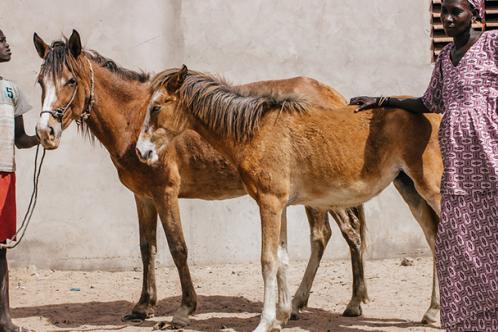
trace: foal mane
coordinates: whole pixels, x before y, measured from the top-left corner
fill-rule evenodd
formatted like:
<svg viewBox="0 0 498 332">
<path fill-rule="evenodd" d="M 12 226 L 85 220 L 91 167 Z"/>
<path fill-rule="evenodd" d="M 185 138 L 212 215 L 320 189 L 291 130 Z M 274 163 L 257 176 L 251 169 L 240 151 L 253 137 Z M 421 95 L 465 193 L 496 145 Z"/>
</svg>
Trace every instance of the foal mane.
<svg viewBox="0 0 498 332">
<path fill-rule="evenodd" d="M 223 78 L 208 74 L 189 70 L 185 79 L 178 92 L 179 98 L 178 106 L 182 110 L 174 113 L 179 123 L 185 123 L 188 115 L 192 115 L 199 120 L 209 129 L 224 137 L 230 137 L 240 142 L 250 140 L 259 128 L 260 122 L 264 115 L 272 111 L 295 113 L 306 113 L 309 107 L 307 101 L 295 95 L 278 96 L 270 92 L 263 94 L 244 90 L 229 83 Z M 178 69 L 169 69 L 158 74 L 151 80 L 151 87 L 154 91 L 162 86 L 165 86 Z"/>
<path fill-rule="evenodd" d="M 54 80 L 62 73 L 64 66 L 68 67 L 70 71 L 81 78 L 79 71 L 82 67 L 82 62 L 73 57 L 67 46 L 67 38 L 64 37 L 64 40 L 59 40 L 52 43 L 41 67 L 39 77 L 43 77 L 50 74 Z M 83 50 L 82 54 L 101 67 L 106 69 L 121 79 L 132 82 L 145 83 L 150 80 L 150 74 L 140 71 L 135 71 L 119 66 L 115 61 L 102 55 L 94 50 Z M 88 126 L 85 121 L 77 123 L 79 132 L 84 136 L 88 137 L 93 144 L 95 137 Z"/>
</svg>

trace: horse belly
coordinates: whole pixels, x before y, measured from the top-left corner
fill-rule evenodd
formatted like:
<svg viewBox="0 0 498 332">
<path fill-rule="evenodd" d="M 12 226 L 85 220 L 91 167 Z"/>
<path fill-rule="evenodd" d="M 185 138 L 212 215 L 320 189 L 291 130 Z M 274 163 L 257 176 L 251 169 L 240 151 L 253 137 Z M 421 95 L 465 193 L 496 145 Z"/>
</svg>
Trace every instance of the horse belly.
<svg viewBox="0 0 498 332">
<path fill-rule="evenodd" d="M 332 208 L 346 208 L 356 206 L 365 202 L 376 196 L 390 184 L 395 176 L 382 178 L 378 178 L 374 181 L 360 180 L 346 184 L 331 184 L 326 187 L 322 186 L 318 186 L 306 188 L 291 195 L 292 199 L 291 205 L 303 204 L 317 208 L 327 209 Z"/>
</svg>

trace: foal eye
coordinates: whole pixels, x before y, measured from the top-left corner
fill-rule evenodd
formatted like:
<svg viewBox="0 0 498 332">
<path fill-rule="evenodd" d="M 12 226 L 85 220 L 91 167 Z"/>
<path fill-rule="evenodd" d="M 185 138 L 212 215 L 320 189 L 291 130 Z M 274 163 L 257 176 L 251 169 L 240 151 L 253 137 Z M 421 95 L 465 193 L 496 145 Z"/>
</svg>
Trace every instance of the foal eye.
<svg viewBox="0 0 498 332">
<path fill-rule="evenodd" d="M 75 86 L 76 84 L 76 80 L 73 78 L 69 79 L 66 83 L 66 85 L 71 86 Z"/>
<path fill-rule="evenodd" d="M 153 114 L 158 113 L 161 109 L 159 106 L 155 106 L 151 108 L 151 114 Z"/>
</svg>

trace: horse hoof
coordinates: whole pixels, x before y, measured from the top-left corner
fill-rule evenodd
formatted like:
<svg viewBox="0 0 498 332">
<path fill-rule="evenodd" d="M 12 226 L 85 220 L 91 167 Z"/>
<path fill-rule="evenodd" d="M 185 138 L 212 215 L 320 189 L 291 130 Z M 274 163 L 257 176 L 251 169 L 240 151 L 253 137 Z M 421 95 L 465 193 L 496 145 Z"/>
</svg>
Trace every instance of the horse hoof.
<svg viewBox="0 0 498 332">
<path fill-rule="evenodd" d="M 422 318 L 421 323 L 427 325 L 433 324 L 437 322 L 437 320 L 436 318 L 426 314 L 426 315 Z"/>
<path fill-rule="evenodd" d="M 280 322 L 274 321 L 269 329 L 270 332 L 280 332 L 282 330 L 282 326 L 281 326 Z"/>
<path fill-rule="evenodd" d="M 299 312 L 292 312 L 290 318 L 290 320 L 297 321 L 295 320 L 300 320 L 300 316 Z"/>
<path fill-rule="evenodd" d="M 439 307 L 435 308 L 429 308 L 424 315 L 421 322 L 423 323 L 421 324 L 430 324 L 437 323 L 438 321 L 437 317 L 439 312 Z"/>
<path fill-rule="evenodd" d="M 138 313 L 131 312 L 133 313 L 125 315 L 122 317 L 122 321 L 124 322 L 128 322 L 132 323 L 137 324 L 143 323 L 145 319 L 150 318 L 151 318 L 155 315 L 152 313 Z"/>
<path fill-rule="evenodd" d="M 175 329 L 182 328 L 188 326 L 190 323 L 190 321 L 188 317 L 186 317 L 174 316 L 171 323 L 171 327 Z"/>
<path fill-rule="evenodd" d="M 361 306 L 359 306 L 355 308 L 353 307 L 349 307 L 343 312 L 343 316 L 346 317 L 358 317 L 362 315 L 362 311 Z"/>
<path fill-rule="evenodd" d="M 153 330 L 165 330 L 169 328 L 169 326 L 168 322 L 164 321 L 161 321 L 157 323 L 153 326 Z"/>
</svg>

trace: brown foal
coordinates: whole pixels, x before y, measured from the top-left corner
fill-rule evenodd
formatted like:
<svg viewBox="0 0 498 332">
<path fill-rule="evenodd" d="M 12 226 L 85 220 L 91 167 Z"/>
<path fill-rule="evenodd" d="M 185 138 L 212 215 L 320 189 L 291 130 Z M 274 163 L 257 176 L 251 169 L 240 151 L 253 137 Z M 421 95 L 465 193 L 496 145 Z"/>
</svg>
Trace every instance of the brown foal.
<svg viewBox="0 0 498 332">
<path fill-rule="evenodd" d="M 293 79 L 312 86 L 320 86 L 322 95 L 310 97 L 295 89 L 279 89 L 277 85 L 259 93 L 251 93 L 211 75 L 190 71 L 185 66 L 181 69 L 171 69 L 157 75 L 152 82 L 153 94 L 137 146 L 149 146 L 152 151 L 161 149 L 163 142 L 158 138 L 157 131 L 166 131 L 170 140 L 187 128 L 195 130 L 214 147 L 223 154 L 237 167 L 248 193 L 256 200 L 260 209 L 262 233 L 261 261 L 265 289 L 263 313 L 256 332 L 279 330 L 291 315 L 291 308 L 286 279 L 287 264 L 286 239 L 282 237 L 281 219 L 287 205 L 302 204 L 321 210 L 333 208 L 343 209 L 361 204 L 380 193 L 387 185 L 393 182 L 419 223 L 434 255 L 436 233 L 440 210 L 440 181 L 443 167 L 437 138 L 440 116 L 434 114 L 416 115 L 399 109 L 379 110 L 355 114 L 355 108 L 342 105 L 338 107 L 324 102 L 332 91 L 314 80 L 305 78 Z M 437 277 L 434 272 L 431 303 L 422 320 L 426 322 L 433 322 L 439 309 L 439 297 L 437 289 Z M 278 298 L 274 297 L 278 288 Z"/>
</svg>

